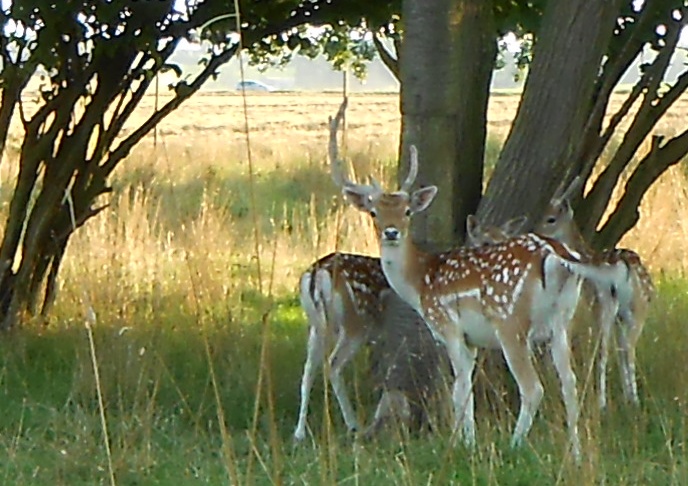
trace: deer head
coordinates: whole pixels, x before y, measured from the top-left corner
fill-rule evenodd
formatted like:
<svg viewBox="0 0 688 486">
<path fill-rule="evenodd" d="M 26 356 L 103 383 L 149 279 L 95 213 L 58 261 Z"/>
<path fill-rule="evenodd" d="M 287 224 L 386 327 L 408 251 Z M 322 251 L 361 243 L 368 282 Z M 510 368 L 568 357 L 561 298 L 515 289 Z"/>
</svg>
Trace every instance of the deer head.
<svg viewBox="0 0 688 486">
<path fill-rule="evenodd" d="M 468 247 L 477 247 L 493 245 L 504 241 L 522 232 L 528 220 L 527 216 L 514 217 L 501 225 L 483 226 L 475 215 L 469 215 L 466 220 L 466 230 L 467 234 L 466 243 Z"/>
<path fill-rule="evenodd" d="M 546 236 L 562 240 L 566 240 L 570 225 L 574 224 L 574 213 L 570 201 L 571 196 L 579 189 L 583 181 L 581 177 L 577 176 L 565 189 L 562 182 L 559 186 L 552 197 L 539 223 L 536 227 L 535 231 Z"/>
<path fill-rule="evenodd" d="M 334 181 L 340 186 L 345 197 L 353 206 L 362 211 L 369 213 L 375 222 L 376 233 L 383 246 L 397 246 L 407 240 L 411 216 L 424 210 L 430 205 L 437 193 L 437 186 L 429 186 L 409 193 L 418 173 L 418 152 L 415 146 L 410 147 L 410 158 L 409 173 L 397 192 L 384 192 L 378 182 L 371 178 L 371 184 L 367 185 L 356 183 L 348 179 L 342 169 L 343 163 L 338 155 L 337 142 L 337 132 L 346 108 L 347 100 L 345 99 L 334 119 L 330 118 L 329 156 Z"/>
</svg>

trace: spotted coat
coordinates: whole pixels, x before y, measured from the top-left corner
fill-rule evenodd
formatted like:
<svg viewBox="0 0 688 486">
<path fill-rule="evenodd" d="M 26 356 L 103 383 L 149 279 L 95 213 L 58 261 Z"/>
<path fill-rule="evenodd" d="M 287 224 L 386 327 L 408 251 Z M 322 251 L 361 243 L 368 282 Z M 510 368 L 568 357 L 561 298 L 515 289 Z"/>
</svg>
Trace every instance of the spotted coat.
<svg viewBox="0 0 688 486">
<path fill-rule="evenodd" d="M 381 266 L 379 258 L 357 254 L 335 252 L 321 258 L 312 264 L 303 274 L 311 276 L 310 283 L 311 298 L 315 300 L 319 299 L 315 287 L 317 279 L 315 277 L 319 271 L 327 271 L 335 289 L 344 286 L 349 294 L 350 300 L 359 316 L 371 316 L 376 319 L 381 312 L 380 293 L 389 288 Z"/>
<path fill-rule="evenodd" d="M 494 245 L 472 248 L 463 248 L 435 255 L 427 273 L 423 277 L 423 282 L 427 289 L 423 294 L 421 303 L 427 317 L 432 320 L 439 318 L 441 313 L 448 313 L 451 320 L 456 321 L 458 316 L 451 315 L 459 311 L 458 305 L 464 300 L 471 299 L 479 303 L 488 316 L 502 320 L 507 319 L 513 314 L 524 290 L 528 277 L 536 277 L 544 288 L 547 284 L 544 268 L 544 259 L 560 257 L 580 262 L 580 256 L 568 250 L 558 242 L 532 234 L 525 234 Z"/>
</svg>

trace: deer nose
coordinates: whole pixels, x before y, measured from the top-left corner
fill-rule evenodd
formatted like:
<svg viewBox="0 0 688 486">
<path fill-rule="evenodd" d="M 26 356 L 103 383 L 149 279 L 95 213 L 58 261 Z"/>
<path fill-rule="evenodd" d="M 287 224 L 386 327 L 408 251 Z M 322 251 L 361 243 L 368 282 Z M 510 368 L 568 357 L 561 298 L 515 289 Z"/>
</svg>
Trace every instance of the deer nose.
<svg viewBox="0 0 688 486">
<path fill-rule="evenodd" d="M 400 236 L 400 232 L 397 228 L 391 227 L 389 227 L 384 230 L 383 234 L 385 239 L 390 241 L 394 241 L 398 240 Z"/>
</svg>

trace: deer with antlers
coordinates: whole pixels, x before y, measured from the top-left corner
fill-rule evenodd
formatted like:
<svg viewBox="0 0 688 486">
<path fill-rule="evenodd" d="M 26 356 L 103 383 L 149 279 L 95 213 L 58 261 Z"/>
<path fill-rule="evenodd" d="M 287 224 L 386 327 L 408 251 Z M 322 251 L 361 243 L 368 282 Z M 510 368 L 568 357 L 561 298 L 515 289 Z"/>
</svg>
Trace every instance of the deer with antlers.
<svg viewBox="0 0 688 486">
<path fill-rule="evenodd" d="M 625 399 L 636 404 L 640 403 L 637 389 L 635 349 L 638 343 L 655 289 L 650 275 L 635 252 L 627 249 L 617 249 L 606 251 L 596 255 L 583 237 L 574 219 L 574 213 L 570 203 L 570 197 L 581 187 L 582 181 L 579 175 L 565 190 L 563 183 L 556 191 L 536 228 L 537 233 L 556 239 L 582 254 L 597 258 L 610 264 L 623 264 L 628 270 L 608 287 L 592 282 L 595 296 L 594 310 L 601 332 L 598 367 L 598 402 L 601 409 L 605 409 L 607 401 L 606 381 L 609 344 L 615 321 L 618 325 L 618 353 L 622 379 L 622 386 Z"/>
<path fill-rule="evenodd" d="M 395 359 L 378 358 L 380 385 L 383 390 L 373 421 L 366 431 L 368 438 L 376 432 L 394 415 L 406 423 L 415 417 L 419 423 L 424 420 L 426 398 L 433 393 L 442 370 L 439 364 L 445 360 L 425 327 L 418 329 L 416 312 L 405 304 L 400 303 L 386 281 L 379 258 L 347 253 L 335 252 L 315 261 L 300 277 L 300 301 L 309 322 L 309 335 L 307 345 L 307 356 L 301 381 L 299 416 L 293 437 L 298 441 L 305 438 L 310 394 L 316 374 L 322 365 L 326 353 L 329 349 L 329 379 L 347 427 L 352 433 L 360 428 L 342 377 L 342 371 L 352 360 L 364 344 L 382 339 L 399 341 Z M 411 336 L 409 340 L 397 333 L 391 338 L 383 336 L 388 321 L 392 321 Z M 346 105 L 345 100 L 331 124 L 339 124 L 343 118 Z"/>
<path fill-rule="evenodd" d="M 611 281 L 622 271 L 621 266 L 584 261 L 557 241 L 530 233 L 490 246 L 432 254 L 421 251 L 408 236 L 412 216 L 428 208 L 437 193 L 435 185 L 410 192 L 418 170 L 417 151 L 412 146 L 409 174 L 398 191 L 385 192 L 375 180 L 369 185 L 353 183 L 344 176 L 337 151 L 337 118 L 330 125 L 329 155 L 334 174 L 347 200 L 355 207 L 370 214 L 374 221 L 379 244 L 382 269 L 391 287 L 422 316 L 432 333 L 445 345 L 455 374 L 453 397 L 456 430 L 468 446 L 475 443 L 474 405 L 472 379 L 478 348 L 500 348 L 519 388 L 521 404 L 512 439 L 513 447 L 521 444 L 529 431 L 543 395 L 543 387 L 533 364 L 530 342 L 550 340 L 553 360 L 561 381 L 571 443 L 575 457 L 580 457 L 580 443 L 577 426 L 578 406 L 575 375 L 571 365 L 568 332 L 570 316 L 578 298 L 576 288 L 564 289 L 570 279 L 561 280 L 561 274 L 570 272 L 605 282 Z M 546 290 L 554 284 L 563 291 L 556 300 Z"/>
</svg>

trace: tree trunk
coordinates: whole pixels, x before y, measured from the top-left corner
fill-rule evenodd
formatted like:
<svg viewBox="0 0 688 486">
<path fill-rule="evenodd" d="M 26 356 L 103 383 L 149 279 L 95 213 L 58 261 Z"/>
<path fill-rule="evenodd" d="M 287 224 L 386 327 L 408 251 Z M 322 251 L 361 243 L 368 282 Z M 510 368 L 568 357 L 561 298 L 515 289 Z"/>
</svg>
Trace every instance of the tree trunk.
<svg viewBox="0 0 688 486">
<path fill-rule="evenodd" d="M 487 105 L 491 77 L 497 50 L 493 18 L 492 3 L 478 0 L 408 0 L 403 3 L 403 18 L 407 19 L 400 56 L 402 132 L 401 137 L 399 178 L 403 180 L 408 169 L 408 145 L 415 144 L 419 151 L 419 172 L 418 181 L 419 185 L 436 184 L 439 188 L 439 194 L 430 209 L 414 217 L 413 236 L 419 244 L 428 243 L 437 248 L 453 246 L 463 240 L 466 215 L 476 211 L 482 188 L 483 160 L 486 133 Z"/>
<path fill-rule="evenodd" d="M 592 106 L 595 83 L 602 60 L 612 35 L 621 0 L 593 2 L 586 0 L 550 0 L 547 4 L 542 21 L 540 33 L 534 48 L 532 61 L 519 108 L 511 130 L 478 211 L 479 218 L 486 224 L 499 224 L 510 218 L 524 214 L 532 218 L 538 217 L 562 180 L 567 178 L 576 146 L 580 141 Z"/>
</svg>

